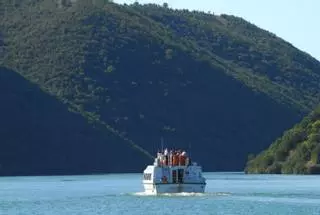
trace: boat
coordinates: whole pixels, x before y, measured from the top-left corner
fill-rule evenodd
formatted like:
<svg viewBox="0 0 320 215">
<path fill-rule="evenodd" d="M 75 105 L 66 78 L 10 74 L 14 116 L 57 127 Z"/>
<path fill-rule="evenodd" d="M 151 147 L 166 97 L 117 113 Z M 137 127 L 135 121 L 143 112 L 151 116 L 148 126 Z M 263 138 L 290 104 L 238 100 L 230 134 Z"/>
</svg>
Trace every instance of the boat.
<svg viewBox="0 0 320 215">
<path fill-rule="evenodd" d="M 148 165 L 143 172 L 143 185 L 146 193 L 156 194 L 167 193 L 205 193 L 206 181 L 202 173 L 202 167 L 195 162 L 192 162 L 186 151 L 178 150 L 171 150 L 165 149 L 164 151 L 158 152 L 156 157 L 155 157 L 153 165 Z"/>
</svg>

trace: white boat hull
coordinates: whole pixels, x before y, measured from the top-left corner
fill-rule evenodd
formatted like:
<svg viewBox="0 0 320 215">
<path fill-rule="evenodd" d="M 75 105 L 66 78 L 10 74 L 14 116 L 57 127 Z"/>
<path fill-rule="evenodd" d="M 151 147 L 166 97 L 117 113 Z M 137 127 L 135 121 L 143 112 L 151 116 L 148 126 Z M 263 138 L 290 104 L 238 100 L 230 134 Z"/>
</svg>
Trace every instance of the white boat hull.
<svg viewBox="0 0 320 215">
<path fill-rule="evenodd" d="M 158 184 L 148 183 L 144 183 L 144 188 L 146 193 L 156 194 L 163 193 L 204 193 L 206 184 L 202 183 L 188 183 L 180 184 L 164 183 Z"/>
</svg>

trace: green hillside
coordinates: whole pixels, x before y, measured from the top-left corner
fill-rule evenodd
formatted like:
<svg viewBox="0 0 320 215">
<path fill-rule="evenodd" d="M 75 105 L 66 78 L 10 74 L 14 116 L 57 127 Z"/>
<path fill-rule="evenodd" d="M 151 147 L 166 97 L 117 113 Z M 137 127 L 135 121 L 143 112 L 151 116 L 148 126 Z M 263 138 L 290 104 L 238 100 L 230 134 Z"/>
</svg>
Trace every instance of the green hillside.
<svg viewBox="0 0 320 215">
<path fill-rule="evenodd" d="M 67 107 L 53 97 L 43 92 L 36 86 L 28 82 L 18 74 L 4 68 L 0 68 L 0 82 L 1 96 L 0 101 L 1 105 L 0 118 L 0 135 L 1 139 L 0 146 L 0 175 L 13 175 L 72 174 L 116 172 L 131 172 L 138 167 L 150 161 L 147 156 L 140 156 L 139 152 L 123 143 L 112 144 L 118 140 L 113 136 L 107 133 L 98 125 L 88 124 L 85 119 L 78 114 L 70 112 Z M 119 154 L 135 160 L 135 163 L 127 162 L 119 162 L 120 158 Z M 117 165 L 105 165 L 113 163 Z"/>
<path fill-rule="evenodd" d="M 300 123 L 296 124 L 293 128 L 288 130 L 279 138 L 266 150 L 257 155 L 257 157 L 251 157 L 246 167 L 246 173 L 269 173 L 300 174 L 319 174 L 320 172 L 320 133 L 320 107 L 318 107 L 301 121 Z"/>
<path fill-rule="evenodd" d="M 310 56 L 270 33 L 260 29 L 240 18 L 226 15 L 218 16 L 206 13 L 172 9 L 156 5 L 119 5 L 100 0 L 79 0 L 75 2 L 62 1 L 58 4 L 50 0 L 22 0 L 1 2 L 0 8 L 0 66 L 15 73 L 41 91 L 42 95 L 34 95 L 45 106 L 36 108 L 50 115 L 54 113 L 46 108 L 52 107 L 44 97 L 54 98 L 56 103 L 65 108 L 63 112 L 69 126 L 62 127 L 50 126 L 60 122 L 58 116 L 39 121 L 39 127 L 48 126 L 48 132 L 44 137 L 50 142 L 27 137 L 23 142 L 19 139 L 13 140 L 15 147 L 9 144 L 8 136 L 1 136 L 0 151 L 14 152 L 16 146 L 31 147 L 34 143 L 38 149 L 24 155 L 43 163 L 43 168 L 36 173 L 48 174 L 47 165 L 67 173 L 77 170 L 85 172 L 99 168 L 100 172 L 125 171 L 141 171 L 150 160 L 149 153 L 155 153 L 159 147 L 160 137 L 164 138 L 167 146 L 187 148 L 191 144 L 193 158 L 202 164 L 206 171 L 241 170 L 245 164 L 248 153 L 256 153 L 264 149 L 285 130 L 289 128 L 319 103 L 320 63 Z M 46 154 L 45 147 L 55 145 L 54 137 L 59 136 L 61 146 L 58 150 L 66 155 L 71 154 L 68 144 L 76 144 L 74 139 L 70 140 L 63 135 L 64 131 L 76 136 L 81 131 L 90 133 L 93 139 L 85 138 L 72 151 L 74 160 L 69 169 L 64 169 L 63 164 L 56 161 L 62 158 L 58 155 L 48 162 L 38 155 Z M 24 116 L 29 118 L 24 122 L 26 127 L 35 120 L 30 112 L 23 112 L 18 118 L 12 108 L 15 104 L 10 98 L 3 101 L 9 107 L 2 113 L 9 116 L 2 122 L 4 126 L 9 123 L 19 124 Z M 132 156 L 132 161 L 129 168 L 126 159 L 121 158 L 116 166 L 108 162 L 123 150 Z M 0 155 L 0 164 L 11 167 L 12 158 Z M 35 172 L 31 163 L 26 165 L 24 174 Z M 20 133 L 23 129 L 15 131 L 13 127 L 7 127 L 7 134 Z M 38 127 L 28 131 L 36 138 L 39 134 Z M 22 95 L 16 98 L 18 102 L 30 104 Z M 20 87 L 19 82 L 12 78 L 11 86 Z M 92 143 L 92 148 L 83 156 L 81 148 L 89 149 Z M 109 152 L 115 153 L 109 158 L 102 158 Z M 16 159 L 16 166 L 25 161 Z M 94 162 L 97 155 L 101 156 L 101 160 Z M 83 120 L 80 129 L 77 120 Z"/>
</svg>

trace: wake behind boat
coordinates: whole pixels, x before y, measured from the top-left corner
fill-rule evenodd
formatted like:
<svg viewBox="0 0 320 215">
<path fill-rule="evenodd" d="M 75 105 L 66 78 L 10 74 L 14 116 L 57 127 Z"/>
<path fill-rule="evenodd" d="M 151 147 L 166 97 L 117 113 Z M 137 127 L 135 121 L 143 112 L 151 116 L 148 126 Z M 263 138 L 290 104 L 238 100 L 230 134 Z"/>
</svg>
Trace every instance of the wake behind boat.
<svg viewBox="0 0 320 215">
<path fill-rule="evenodd" d="M 143 182 L 144 188 L 146 193 L 150 193 L 154 194 L 161 193 L 178 193 L 187 192 L 202 193 L 205 191 L 206 181 L 202 174 L 202 167 L 195 162 L 191 162 L 191 160 L 185 151 L 182 152 L 181 150 L 177 151 L 170 150 L 170 152 L 166 149 L 162 152 L 158 152 L 153 165 L 148 165 L 143 173 Z"/>
</svg>

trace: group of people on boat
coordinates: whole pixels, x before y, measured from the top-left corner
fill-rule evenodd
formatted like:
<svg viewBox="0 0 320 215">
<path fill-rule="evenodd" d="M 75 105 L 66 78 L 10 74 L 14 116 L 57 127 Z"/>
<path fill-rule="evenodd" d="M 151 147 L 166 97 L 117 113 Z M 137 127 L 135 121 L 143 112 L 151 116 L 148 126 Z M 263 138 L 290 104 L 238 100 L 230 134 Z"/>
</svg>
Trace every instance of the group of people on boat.
<svg viewBox="0 0 320 215">
<path fill-rule="evenodd" d="M 168 151 L 167 147 L 164 151 L 160 152 L 157 153 L 157 159 L 160 165 L 163 166 L 187 166 L 191 163 L 190 160 L 190 159 L 185 151 L 179 150 L 172 150 Z"/>
</svg>

